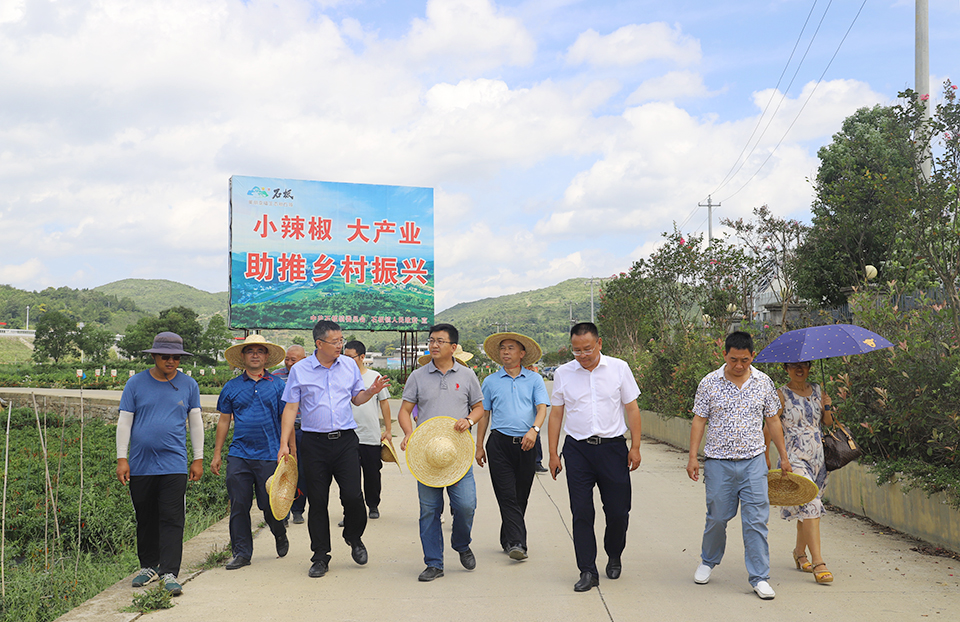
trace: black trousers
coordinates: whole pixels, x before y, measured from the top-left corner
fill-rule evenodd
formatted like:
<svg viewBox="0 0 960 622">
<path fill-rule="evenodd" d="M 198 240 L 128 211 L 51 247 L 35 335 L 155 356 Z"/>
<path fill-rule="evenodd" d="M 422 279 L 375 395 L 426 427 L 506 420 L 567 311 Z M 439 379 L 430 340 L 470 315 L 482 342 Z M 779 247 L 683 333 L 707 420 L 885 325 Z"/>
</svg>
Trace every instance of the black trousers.
<svg viewBox="0 0 960 622">
<path fill-rule="evenodd" d="M 378 508 L 381 500 L 381 472 L 383 463 L 381 457 L 381 445 L 369 445 L 359 444 L 359 454 L 363 485 L 363 492 L 367 507 L 372 509 Z"/>
<path fill-rule="evenodd" d="M 566 465 L 566 476 L 573 522 L 573 537 L 577 564 L 580 571 L 588 571 L 599 577 L 596 564 L 597 544 L 594 530 L 595 512 L 593 493 L 594 486 L 598 486 L 606 520 L 604 548 L 609 558 L 619 558 L 625 546 L 632 492 L 628 463 L 628 449 L 623 439 L 595 445 L 566 436 L 563 447 L 563 455 Z"/>
<path fill-rule="evenodd" d="M 524 517 L 535 473 L 536 456 L 534 450 L 523 451 L 518 437 L 511 437 L 494 430 L 487 439 L 486 448 L 491 480 L 501 513 L 500 543 L 502 548 L 507 549 L 513 546 L 518 546 L 527 551 L 527 533 Z"/>
<path fill-rule="evenodd" d="M 329 513 L 328 509 L 330 485 L 333 478 L 337 479 L 344 518 L 343 539 L 349 543 L 360 541 L 366 526 L 367 518 L 361 486 L 359 451 L 359 443 L 356 433 L 352 430 L 339 431 L 339 437 L 331 438 L 334 434 L 310 432 L 304 431 L 302 437 L 302 447 L 299 452 L 304 468 L 306 494 L 310 507 L 307 520 L 313 554 L 311 562 L 323 561 L 327 564 L 330 559 L 331 543 Z"/>
<path fill-rule="evenodd" d="M 185 516 L 185 495 L 187 480 L 187 473 L 143 476 L 131 476 L 129 483 L 129 491 L 135 511 L 137 524 L 137 547 L 140 564 L 144 568 L 156 568 L 161 576 L 168 573 L 178 576 L 181 565 Z"/>
<path fill-rule="evenodd" d="M 274 536 L 284 535 L 286 531 L 282 520 L 275 519 L 269 503 L 269 496 L 265 488 L 266 480 L 275 473 L 277 464 L 275 460 L 253 460 L 228 456 L 225 481 L 230 502 L 230 511 L 229 528 L 233 556 L 251 559 L 253 551 L 252 524 L 250 513 L 254 497 L 256 498 L 257 506 L 263 513 L 264 519 Z"/>
</svg>

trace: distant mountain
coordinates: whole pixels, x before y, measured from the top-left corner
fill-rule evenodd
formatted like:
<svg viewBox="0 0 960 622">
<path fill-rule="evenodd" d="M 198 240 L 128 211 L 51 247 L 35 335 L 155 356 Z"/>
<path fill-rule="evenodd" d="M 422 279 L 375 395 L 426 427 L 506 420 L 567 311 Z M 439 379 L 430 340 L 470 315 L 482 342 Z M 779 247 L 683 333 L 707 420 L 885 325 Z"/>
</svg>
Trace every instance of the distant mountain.
<svg viewBox="0 0 960 622">
<path fill-rule="evenodd" d="M 436 321 L 451 323 L 459 330 L 461 343 L 472 338 L 479 346 L 488 335 L 503 330 L 522 333 L 535 339 L 545 351 L 555 351 L 569 343 L 569 332 L 571 315 L 574 322 L 590 320 L 590 285 L 586 279 L 575 278 L 541 289 L 465 303 L 458 304 L 436 315 Z M 595 305 L 599 300 L 599 287 L 594 285 Z"/>
<path fill-rule="evenodd" d="M 227 318 L 228 292 L 211 293 L 177 282 L 160 279 L 125 279 L 93 288 L 96 291 L 122 298 L 126 297 L 134 300 L 139 308 L 155 316 L 161 311 L 176 306 L 185 306 L 197 312 L 203 324 L 212 316 L 219 313 Z"/>
</svg>

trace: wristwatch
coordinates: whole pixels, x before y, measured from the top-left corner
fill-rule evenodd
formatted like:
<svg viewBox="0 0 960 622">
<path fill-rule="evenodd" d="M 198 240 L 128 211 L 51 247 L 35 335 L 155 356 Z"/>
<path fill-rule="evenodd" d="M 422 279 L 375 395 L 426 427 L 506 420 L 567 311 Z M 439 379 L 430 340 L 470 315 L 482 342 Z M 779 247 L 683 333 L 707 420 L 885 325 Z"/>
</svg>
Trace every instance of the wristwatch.
<svg viewBox="0 0 960 622">
<path fill-rule="evenodd" d="M 533 427 L 532 425 L 533 430 L 538 434 L 540 433 L 541 428 L 538 426 L 534 425 Z"/>
<path fill-rule="evenodd" d="M 471 428 L 473 427 L 475 422 L 468 417 L 465 417 L 465 418 L 468 422 L 469 427 Z"/>
</svg>

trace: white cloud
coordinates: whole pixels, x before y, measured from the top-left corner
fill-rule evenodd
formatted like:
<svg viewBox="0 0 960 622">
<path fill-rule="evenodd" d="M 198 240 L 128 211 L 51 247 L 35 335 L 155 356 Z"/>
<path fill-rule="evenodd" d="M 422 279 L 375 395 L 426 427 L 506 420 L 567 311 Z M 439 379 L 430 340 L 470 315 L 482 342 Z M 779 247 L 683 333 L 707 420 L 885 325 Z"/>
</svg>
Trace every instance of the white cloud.
<svg viewBox="0 0 960 622">
<path fill-rule="evenodd" d="M 46 266 L 39 258 L 30 258 L 22 263 L 16 264 L 6 263 L 0 266 L 0 283 L 9 284 L 22 289 L 37 290 L 42 289 L 53 284 Z"/>
<path fill-rule="evenodd" d="M 699 41 L 688 35 L 683 34 L 679 26 L 672 27 L 662 22 L 643 24 L 633 24 L 621 27 L 609 35 L 600 35 L 597 31 L 590 29 L 580 34 L 576 41 L 568 50 L 567 63 L 577 65 L 586 63 L 597 66 L 634 66 L 649 60 L 668 60 L 681 65 L 688 65 L 700 62 L 701 52 Z"/>
<path fill-rule="evenodd" d="M 664 75 L 655 77 L 645 81 L 629 95 L 625 103 L 629 105 L 635 105 L 651 101 L 674 101 L 682 99 L 711 97 L 716 94 L 710 92 L 703 82 L 703 78 L 700 74 L 689 71 L 672 71 Z"/>
<path fill-rule="evenodd" d="M 455 66 L 462 71 L 484 71 L 506 65 L 528 65 L 533 59 L 537 45 L 520 20 L 507 15 L 488 0 L 429 0 L 426 9 L 426 19 L 414 19 L 410 32 L 403 45 L 409 58 L 415 62 L 426 61 L 432 66 Z"/>
</svg>

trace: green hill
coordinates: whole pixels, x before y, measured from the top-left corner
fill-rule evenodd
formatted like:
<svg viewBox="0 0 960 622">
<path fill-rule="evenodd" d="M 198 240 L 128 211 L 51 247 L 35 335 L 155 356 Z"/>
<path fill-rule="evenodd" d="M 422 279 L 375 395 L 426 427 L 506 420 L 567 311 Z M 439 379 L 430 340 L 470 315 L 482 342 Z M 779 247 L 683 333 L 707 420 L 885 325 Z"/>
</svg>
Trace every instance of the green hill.
<svg viewBox="0 0 960 622">
<path fill-rule="evenodd" d="M 499 330 L 518 332 L 534 338 L 545 351 L 555 351 L 569 343 L 569 332 L 571 315 L 574 322 L 590 320 L 590 286 L 586 279 L 574 278 L 546 288 L 459 304 L 437 314 L 435 321 L 452 323 L 460 332 L 461 342 L 472 339 L 482 346 L 483 339 Z M 595 304 L 599 298 L 599 288 L 594 285 Z"/>
<path fill-rule="evenodd" d="M 227 291 L 211 293 L 177 282 L 160 279 L 125 279 L 93 288 L 96 291 L 122 298 L 126 297 L 134 300 L 139 308 L 156 316 L 160 311 L 176 306 L 183 306 L 193 309 L 199 315 L 201 322 L 205 324 L 210 317 L 218 313 L 226 317 L 228 301 Z"/>
</svg>

